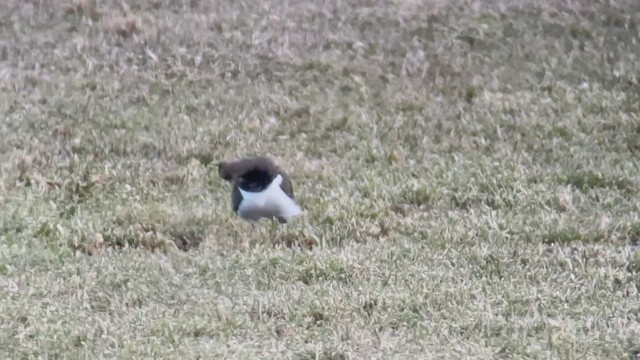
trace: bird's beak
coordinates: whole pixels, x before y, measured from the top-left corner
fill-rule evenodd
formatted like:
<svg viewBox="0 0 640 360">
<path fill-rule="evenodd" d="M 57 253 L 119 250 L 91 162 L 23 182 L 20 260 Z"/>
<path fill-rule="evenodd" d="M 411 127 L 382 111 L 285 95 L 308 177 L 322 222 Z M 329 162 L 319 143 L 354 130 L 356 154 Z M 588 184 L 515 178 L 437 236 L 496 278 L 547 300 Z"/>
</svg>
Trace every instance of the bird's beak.
<svg viewBox="0 0 640 360">
<path fill-rule="evenodd" d="M 219 176 L 224 180 L 227 181 L 231 181 L 232 176 L 226 171 L 225 167 L 227 163 L 223 161 L 224 162 L 220 162 L 216 163 L 218 171 Z"/>
</svg>

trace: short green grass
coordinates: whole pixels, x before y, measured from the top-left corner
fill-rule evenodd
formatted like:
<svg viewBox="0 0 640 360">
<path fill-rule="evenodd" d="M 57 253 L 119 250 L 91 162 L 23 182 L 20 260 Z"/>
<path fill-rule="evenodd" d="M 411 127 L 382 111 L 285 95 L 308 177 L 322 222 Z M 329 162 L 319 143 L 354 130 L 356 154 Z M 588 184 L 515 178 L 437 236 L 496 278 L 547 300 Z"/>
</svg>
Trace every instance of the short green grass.
<svg viewBox="0 0 640 360">
<path fill-rule="evenodd" d="M 279 1 L 30 1 L 4 0 L 0 8 L 0 358 L 159 358 L 292 359 L 495 358 L 630 359 L 640 353 L 640 212 L 638 201 L 640 190 L 640 4 L 636 1 L 377 0 Z M 270 156 L 290 172 L 305 215 L 282 229 L 265 221 L 255 232 L 231 212 L 229 186 L 217 177 L 216 162 L 254 154 Z"/>
</svg>

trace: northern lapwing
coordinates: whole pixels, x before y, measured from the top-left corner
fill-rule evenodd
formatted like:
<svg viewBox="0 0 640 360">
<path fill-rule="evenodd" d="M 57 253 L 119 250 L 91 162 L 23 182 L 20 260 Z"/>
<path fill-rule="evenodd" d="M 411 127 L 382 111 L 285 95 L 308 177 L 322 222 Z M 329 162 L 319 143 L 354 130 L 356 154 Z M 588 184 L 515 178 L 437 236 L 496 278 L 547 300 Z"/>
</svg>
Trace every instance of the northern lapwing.
<svg viewBox="0 0 640 360">
<path fill-rule="evenodd" d="M 229 162 L 222 162 L 218 164 L 218 172 L 221 178 L 232 183 L 232 192 L 231 196 L 233 212 L 253 225 L 262 218 L 277 219 L 280 224 L 286 223 L 288 219 L 302 213 L 301 208 L 295 203 L 292 183 L 287 174 L 270 159 L 263 157 L 249 157 Z"/>
</svg>

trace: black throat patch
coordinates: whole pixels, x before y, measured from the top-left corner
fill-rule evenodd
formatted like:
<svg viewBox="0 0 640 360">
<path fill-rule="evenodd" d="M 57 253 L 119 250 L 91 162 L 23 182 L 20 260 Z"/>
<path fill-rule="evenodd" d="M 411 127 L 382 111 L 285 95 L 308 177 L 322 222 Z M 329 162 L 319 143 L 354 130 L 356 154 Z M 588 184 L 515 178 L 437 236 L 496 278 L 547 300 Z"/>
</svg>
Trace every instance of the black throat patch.
<svg viewBox="0 0 640 360">
<path fill-rule="evenodd" d="M 269 171 L 265 170 L 256 167 L 246 172 L 240 177 L 238 185 L 240 189 L 244 191 L 251 192 L 260 192 L 266 189 L 271 183 L 275 177 Z"/>
</svg>

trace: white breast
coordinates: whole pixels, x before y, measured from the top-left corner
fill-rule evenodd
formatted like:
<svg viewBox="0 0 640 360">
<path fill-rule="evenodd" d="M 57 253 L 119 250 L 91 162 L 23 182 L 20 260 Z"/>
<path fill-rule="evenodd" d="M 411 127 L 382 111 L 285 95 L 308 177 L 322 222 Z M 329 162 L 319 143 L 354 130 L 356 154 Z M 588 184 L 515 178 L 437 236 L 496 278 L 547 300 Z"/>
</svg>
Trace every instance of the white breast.
<svg viewBox="0 0 640 360">
<path fill-rule="evenodd" d="M 283 180 L 281 175 L 277 175 L 269 186 L 264 190 L 260 192 L 249 192 L 239 189 L 242 196 L 242 200 L 238 208 L 238 214 L 245 218 L 256 221 L 263 217 L 271 218 L 272 217 L 280 217 L 287 218 L 299 215 L 302 211 L 300 207 L 282 190 L 280 186 Z"/>
</svg>

